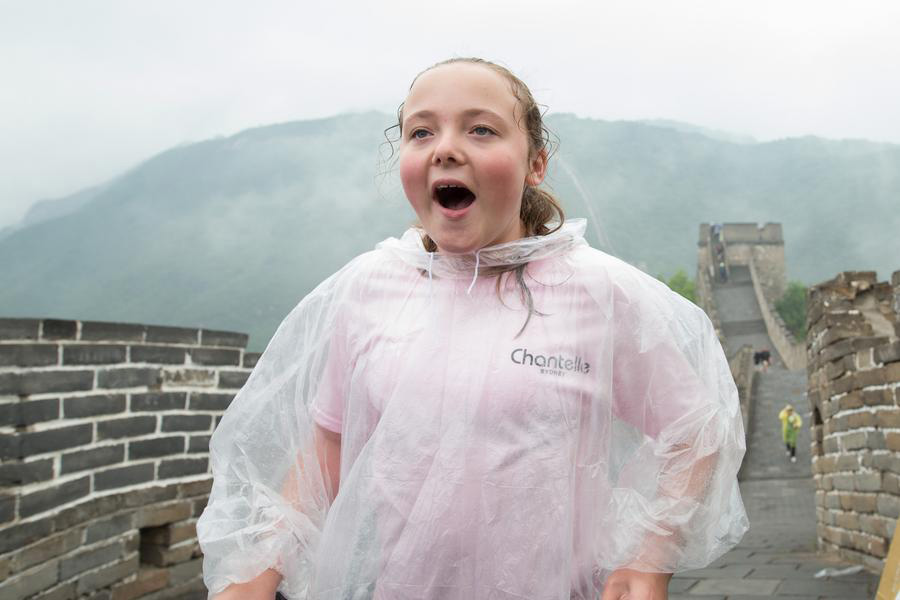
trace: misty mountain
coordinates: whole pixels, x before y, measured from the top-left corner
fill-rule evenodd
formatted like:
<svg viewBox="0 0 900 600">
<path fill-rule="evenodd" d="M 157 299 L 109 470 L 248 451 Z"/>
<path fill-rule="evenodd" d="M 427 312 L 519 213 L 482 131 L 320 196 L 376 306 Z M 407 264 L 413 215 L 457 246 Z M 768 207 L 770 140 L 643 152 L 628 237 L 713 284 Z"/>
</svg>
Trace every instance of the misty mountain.
<svg viewBox="0 0 900 600">
<path fill-rule="evenodd" d="M 253 349 L 261 349 L 285 314 L 313 287 L 351 258 L 388 236 L 400 234 L 414 219 L 393 172 L 383 132 L 392 118 L 376 112 L 258 127 L 232 136 L 173 148 L 152 158 L 101 186 L 44 204 L 17 228 L 0 235 L 0 315 L 113 320 L 218 328 L 249 332 Z M 673 123 L 611 122 L 554 114 L 548 123 L 560 140 L 547 183 L 562 200 L 569 216 L 588 217 L 590 242 L 654 274 L 695 269 L 698 223 L 720 221 L 782 222 L 784 226 L 789 277 L 813 284 L 846 269 L 875 269 L 883 279 L 900 265 L 900 146 L 858 141 L 835 141 L 809 137 L 763 143 Z"/>
</svg>

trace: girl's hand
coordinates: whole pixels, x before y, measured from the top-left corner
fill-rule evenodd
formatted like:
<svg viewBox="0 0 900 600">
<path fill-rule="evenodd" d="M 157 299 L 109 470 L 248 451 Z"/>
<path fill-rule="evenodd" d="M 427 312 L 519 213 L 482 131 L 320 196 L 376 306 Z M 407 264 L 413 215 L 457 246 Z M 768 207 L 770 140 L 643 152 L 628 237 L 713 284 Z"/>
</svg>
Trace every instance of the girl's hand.
<svg viewBox="0 0 900 600">
<path fill-rule="evenodd" d="M 604 589 L 602 600 L 667 600 L 667 586 L 673 574 L 665 573 L 647 573 L 623 568 L 613 572 L 607 580 Z"/>
</svg>

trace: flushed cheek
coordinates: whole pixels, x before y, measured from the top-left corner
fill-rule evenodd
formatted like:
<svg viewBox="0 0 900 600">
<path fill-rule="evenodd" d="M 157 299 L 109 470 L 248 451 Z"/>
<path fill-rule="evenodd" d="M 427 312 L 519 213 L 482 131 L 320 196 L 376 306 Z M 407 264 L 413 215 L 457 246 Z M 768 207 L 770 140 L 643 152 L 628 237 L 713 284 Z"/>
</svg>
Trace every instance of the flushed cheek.
<svg viewBox="0 0 900 600">
<path fill-rule="evenodd" d="M 430 204 L 430 198 L 427 198 L 427 175 L 426 171 L 414 155 L 404 155 L 401 155 L 399 163 L 399 171 L 402 185 L 407 198 L 417 212 Z"/>
</svg>

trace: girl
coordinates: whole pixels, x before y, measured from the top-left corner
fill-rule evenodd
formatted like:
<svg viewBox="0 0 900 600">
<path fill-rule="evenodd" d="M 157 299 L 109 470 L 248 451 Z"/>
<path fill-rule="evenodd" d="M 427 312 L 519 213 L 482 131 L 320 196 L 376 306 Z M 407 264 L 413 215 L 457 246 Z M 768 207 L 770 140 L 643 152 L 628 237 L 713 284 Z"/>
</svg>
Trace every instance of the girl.
<svg viewBox="0 0 900 600">
<path fill-rule="evenodd" d="M 549 159 L 540 111 L 526 85 L 504 68 L 478 59 L 453 59 L 430 68 L 416 78 L 399 113 L 399 171 L 405 193 L 422 225 L 357 258 L 315 289 L 285 319 L 213 436 L 211 450 L 214 483 L 209 503 L 198 524 L 206 584 L 214 598 L 273 598 L 276 588 L 289 599 L 570 599 L 663 599 L 671 572 L 704 567 L 736 543 L 748 527 L 735 478 L 745 448 L 736 390 L 718 340 L 705 314 L 651 277 L 585 244 L 583 220 L 565 221 L 557 201 L 540 187 Z"/>
</svg>

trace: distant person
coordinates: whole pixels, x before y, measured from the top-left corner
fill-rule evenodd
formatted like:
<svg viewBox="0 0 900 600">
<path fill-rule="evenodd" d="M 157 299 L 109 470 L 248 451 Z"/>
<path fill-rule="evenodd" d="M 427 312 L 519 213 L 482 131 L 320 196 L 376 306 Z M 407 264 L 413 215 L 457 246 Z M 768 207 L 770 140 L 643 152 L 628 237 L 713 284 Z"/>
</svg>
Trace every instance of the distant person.
<svg viewBox="0 0 900 600">
<path fill-rule="evenodd" d="M 787 404 L 783 410 L 778 414 L 782 424 L 783 439 L 786 447 L 786 456 L 789 456 L 792 463 L 796 463 L 796 452 L 797 436 L 802 424 L 802 419 L 794 410 L 791 404 Z"/>
<path fill-rule="evenodd" d="M 724 261 L 719 261 L 719 278 L 722 283 L 726 283 L 728 278 L 726 265 Z"/>
<path fill-rule="evenodd" d="M 767 349 L 763 349 L 763 350 L 755 352 L 753 356 L 754 361 L 754 365 L 760 368 L 764 371 L 767 371 L 770 365 L 771 361 L 771 354 Z"/>
</svg>

